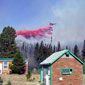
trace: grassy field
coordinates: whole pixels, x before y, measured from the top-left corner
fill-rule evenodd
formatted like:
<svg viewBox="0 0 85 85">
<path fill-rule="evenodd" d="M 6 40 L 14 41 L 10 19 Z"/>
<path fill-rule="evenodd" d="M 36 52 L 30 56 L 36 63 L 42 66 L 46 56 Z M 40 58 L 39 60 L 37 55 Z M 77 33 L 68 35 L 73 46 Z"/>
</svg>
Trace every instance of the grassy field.
<svg viewBox="0 0 85 85">
<path fill-rule="evenodd" d="M 3 85 L 6 85 L 9 80 L 12 82 L 12 85 L 40 85 L 39 82 L 39 74 L 33 74 L 32 78 L 30 79 L 34 79 L 33 78 L 35 79 L 31 81 L 27 81 L 25 75 L 17 75 L 14 74 L 10 75 L 2 75 L 2 76 L 4 83 Z M 84 84 L 82 85 L 85 85 L 85 74 L 84 77 Z"/>
<path fill-rule="evenodd" d="M 11 81 L 12 85 L 40 85 L 39 82 L 39 75 L 37 74 L 33 74 L 33 75 L 30 81 L 27 81 L 25 75 L 19 75 L 13 74 L 11 75 L 2 75 L 3 81 L 4 81 L 3 85 L 6 85 L 9 80 Z M 34 79 L 34 80 L 33 81 L 33 79 Z"/>
</svg>

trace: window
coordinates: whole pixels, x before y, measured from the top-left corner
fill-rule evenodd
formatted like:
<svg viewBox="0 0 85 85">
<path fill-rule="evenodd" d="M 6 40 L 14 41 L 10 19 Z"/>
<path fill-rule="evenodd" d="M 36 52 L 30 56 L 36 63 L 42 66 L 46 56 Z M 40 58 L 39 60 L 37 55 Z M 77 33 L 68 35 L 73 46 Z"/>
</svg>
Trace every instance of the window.
<svg viewBox="0 0 85 85">
<path fill-rule="evenodd" d="M 8 63 L 9 62 L 5 61 L 3 63 L 3 68 L 7 68 L 8 67 Z"/>
<path fill-rule="evenodd" d="M 64 75 L 71 75 L 73 70 L 72 68 L 62 68 L 61 70 L 61 74 Z"/>
</svg>

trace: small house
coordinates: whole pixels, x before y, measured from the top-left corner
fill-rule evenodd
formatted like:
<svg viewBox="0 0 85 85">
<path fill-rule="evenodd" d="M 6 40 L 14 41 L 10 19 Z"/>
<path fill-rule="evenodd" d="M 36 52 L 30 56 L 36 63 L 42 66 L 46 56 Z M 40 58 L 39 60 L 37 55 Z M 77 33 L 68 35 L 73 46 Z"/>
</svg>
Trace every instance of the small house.
<svg viewBox="0 0 85 85">
<path fill-rule="evenodd" d="M 83 85 L 83 80 L 84 82 L 83 77 L 83 65 L 84 63 L 76 56 L 71 52 L 68 50 L 64 50 L 62 51 L 56 52 L 54 53 L 42 62 L 40 63 L 41 67 L 40 77 L 41 83 L 44 83 L 44 85 Z"/>
<path fill-rule="evenodd" d="M 10 72 L 9 65 L 12 64 L 13 58 L 0 58 L 0 74 L 9 74 Z"/>
</svg>

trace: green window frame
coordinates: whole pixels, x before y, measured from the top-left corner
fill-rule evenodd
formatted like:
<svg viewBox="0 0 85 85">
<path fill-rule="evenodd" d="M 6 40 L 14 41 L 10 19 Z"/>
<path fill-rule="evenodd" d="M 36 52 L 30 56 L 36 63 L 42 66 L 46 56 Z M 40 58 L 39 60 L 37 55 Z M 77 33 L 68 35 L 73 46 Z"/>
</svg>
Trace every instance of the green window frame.
<svg viewBox="0 0 85 85">
<path fill-rule="evenodd" d="M 64 75 L 71 75 L 73 73 L 73 69 L 71 68 L 62 68 L 61 70 L 61 74 Z"/>
</svg>

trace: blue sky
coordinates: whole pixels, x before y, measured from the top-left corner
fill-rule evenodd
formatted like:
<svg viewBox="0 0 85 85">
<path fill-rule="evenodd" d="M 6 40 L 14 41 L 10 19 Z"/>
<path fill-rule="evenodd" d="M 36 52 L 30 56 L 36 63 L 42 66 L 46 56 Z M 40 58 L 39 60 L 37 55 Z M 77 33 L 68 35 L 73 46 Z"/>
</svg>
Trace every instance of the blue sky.
<svg viewBox="0 0 85 85">
<path fill-rule="evenodd" d="M 9 26 L 8 25 L 13 27 L 17 30 L 30 29 L 35 29 L 39 27 L 47 26 L 49 22 L 55 22 L 56 24 L 55 28 L 53 32 L 53 39 L 55 43 L 58 41 L 67 42 L 67 41 L 71 42 L 82 41 L 85 39 L 85 0 L 0 0 L 0 32 L 5 26 Z"/>
<path fill-rule="evenodd" d="M 23 29 L 29 29 L 38 28 L 38 27 L 47 25 L 50 21 L 51 22 L 55 21 L 55 18 L 52 12 L 52 10 L 51 10 L 53 5 L 55 4 L 56 0 L 0 0 L 0 30 L 2 30 L 4 26 L 9 26 L 7 25 L 13 26 L 16 30 Z"/>
</svg>

